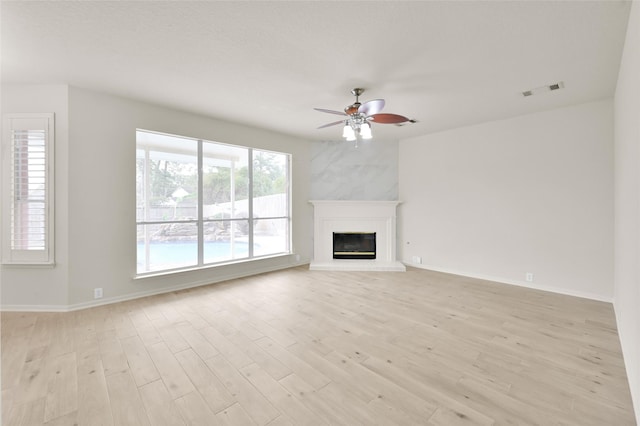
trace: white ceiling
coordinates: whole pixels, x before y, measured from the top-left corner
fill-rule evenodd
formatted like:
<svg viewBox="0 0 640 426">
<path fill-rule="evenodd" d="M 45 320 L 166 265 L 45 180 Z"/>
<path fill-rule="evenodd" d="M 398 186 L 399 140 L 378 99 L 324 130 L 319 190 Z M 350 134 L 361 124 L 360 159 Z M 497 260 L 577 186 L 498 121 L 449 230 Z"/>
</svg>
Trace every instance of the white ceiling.
<svg viewBox="0 0 640 426">
<path fill-rule="evenodd" d="M 341 126 L 319 130 L 315 128 L 340 117 L 315 111 L 314 107 L 340 110 L 355 100 L 349 91 L 354 87 L 367 88 L 360 101 L 385 98 L 385 112 L 406 115 L 419 123 L 403 126 L 373 124 L 374 137 L 400 139 L 450 128 L 609 97 L 614 93 L 629 11 L 630 2 L 614 1 L 472 1 L 385 1 L 284 1 L 60 2 L 1 2 L 2 78 L 5 83 L 62 83 L 111 93 L 317 140 L 340 140 Z M 519 92 L 562 81 L 565 89 L 526 98 Z"/>
</svg>

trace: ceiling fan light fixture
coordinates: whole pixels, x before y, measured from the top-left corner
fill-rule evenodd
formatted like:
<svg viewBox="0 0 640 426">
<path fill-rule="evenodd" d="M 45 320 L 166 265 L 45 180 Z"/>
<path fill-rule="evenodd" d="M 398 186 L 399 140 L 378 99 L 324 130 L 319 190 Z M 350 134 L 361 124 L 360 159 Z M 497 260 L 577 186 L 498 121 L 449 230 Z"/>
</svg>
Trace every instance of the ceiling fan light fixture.
<svg viewBox="0 0 640 426">
<path fill-rule="evenodd" d="M 353 133 L 353 131 L 350 126 L 348 122 L 349 121 L 346 121 L 343 130 L 342 137 L 347 138 L 350 134 L 350 132 Z"/>
<path fill-rule="evenodd" d="M 356 140 L 356 135 L 354 130 L 348 122 L 347 122 L 343 130 L 343 137 L 348 141 L 352 141 Z"/>
<path fill-rule="evenodd" d="M 367 140 L 368 139 L 372 139 L 372 136 L 371 127 L 369 123 L 363 123 L 360 129 L 360 134 L 362 138 L 363 139 Z"/>
</svg>

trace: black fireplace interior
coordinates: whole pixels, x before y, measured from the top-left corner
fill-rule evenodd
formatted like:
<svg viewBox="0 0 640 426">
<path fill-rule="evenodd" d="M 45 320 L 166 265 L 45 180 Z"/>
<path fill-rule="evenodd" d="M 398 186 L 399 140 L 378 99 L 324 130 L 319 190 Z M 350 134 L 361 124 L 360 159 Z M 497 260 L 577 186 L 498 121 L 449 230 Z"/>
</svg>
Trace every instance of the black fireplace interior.
<svg viewBox="0 0 640 426">
<path fill-rule="evenodd" d="M 351 232 L 343 233 L 333 232 L 333 259 L 376 259 L 376 233 Z"/>
</svg>

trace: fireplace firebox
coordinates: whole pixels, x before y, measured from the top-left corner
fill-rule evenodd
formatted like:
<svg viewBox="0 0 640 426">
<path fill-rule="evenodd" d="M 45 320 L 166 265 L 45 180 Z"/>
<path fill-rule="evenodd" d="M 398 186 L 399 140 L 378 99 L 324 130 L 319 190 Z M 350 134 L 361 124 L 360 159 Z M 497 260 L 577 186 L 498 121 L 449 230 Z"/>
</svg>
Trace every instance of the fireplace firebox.
<svg viewBox="0 0 640 426">
<path fill-rule="evenodd" d="M 333 259 L 376 259 L 376 232 L 333 232 Z"/>
</svg>

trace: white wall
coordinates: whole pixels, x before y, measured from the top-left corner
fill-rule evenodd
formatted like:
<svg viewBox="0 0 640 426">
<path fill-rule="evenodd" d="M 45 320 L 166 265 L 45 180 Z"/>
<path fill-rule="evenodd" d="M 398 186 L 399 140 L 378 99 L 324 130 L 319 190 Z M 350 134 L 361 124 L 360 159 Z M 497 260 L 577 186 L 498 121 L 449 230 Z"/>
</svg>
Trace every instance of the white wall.
<svg viewBox="0 0 640 426">
<path fill-rule="evenodd" d="M 414 255 L 422 257 L 423 263 L 416 266 L 603 300 L 613 300 L 613 118 L 611 101 L 601 101 L 436 133 L 400 142 L 400 179 L 399 240 L 400 258 L 410 264 Z M 534 283 L 525 282 L 526 272 L 534 273 Z"/>
<path fill-rule="evenodd" d="M 54 307 L 66 305 L 68 296 L 68 270 L 69 266 L 68 247 L 68 196 L 68 132 L 68 87 L 64 85 L 34 85 L 26 86 L 8 85 L 2 87 L 2 113 L 55 113 L 55 235 L 55 267 L 39 268 L 20 266 L 9 266 L 3 265 L 0 271 L 2 287 L 1 291 L 3 307 L 6 303 L 23 305 L 26 309 L 50 306 Z"/>
<path fill-rule="evenodd" d="M 135 187 L 135 129 L 140 128 L 291 153 L 293 161 L 293 249 L 300 257 L 300 263 L 310 262 L 312 246 L 312 209 L 309 203 L 310 142 L 273 132 L 238 125 L 135 101 L 71 87 L 68 93 L 68 165 L 57 170 L 69 175 L 66 181 L 56 182 L 56 192 L 68 194 L 68 207 L 57 215 L 67 217 L 68 227 L 59 231 L 57 238 L 68 238 L 68 289 L 55 298 L 50 295 L 47 286 L 58 270 L 38 270 L 40 280 L 30 284 L 32 272 L 22 270 L 12 273 L 10 280 L 3 280 L 3 308 L 18 309 L 40 304 L 42 309 L 61 308 L 79 308 L 93 304 L 93 288 L 103 287 L 104 301 L 112 301 L 184 287 L 215 282 L 230 278 L 291 266 L 297 263 L 294 255 L 201 270 L 135 280 L 136 264 Z M 47 295 L 34 300 L 32 292 L 44 292 L 46 288 Z"/>
<path fill-rule="evenodd" d="M 640 422 L 640 6 L 636 1 L 632 6 L 627 31 L 626 41 L 617 86 L 614 104 L 615 118 L 615 292 L 614 303 L 628 377 L 637 418 Z"/>
</svg>

